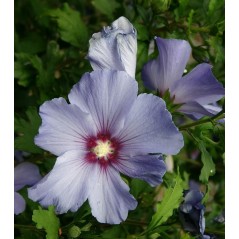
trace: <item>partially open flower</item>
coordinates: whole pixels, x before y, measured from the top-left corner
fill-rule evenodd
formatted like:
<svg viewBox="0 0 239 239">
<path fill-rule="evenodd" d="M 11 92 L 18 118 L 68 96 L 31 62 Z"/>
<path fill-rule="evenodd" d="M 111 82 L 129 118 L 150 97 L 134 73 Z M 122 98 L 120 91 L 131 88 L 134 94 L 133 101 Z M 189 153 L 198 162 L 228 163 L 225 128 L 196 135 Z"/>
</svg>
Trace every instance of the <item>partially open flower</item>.
<svg viewBox="0 0 239 239">
<path fill-rule="evenodd" d="M 204 214 L 205 208 L 201 203 L 202 197 L 203 199 L 203 194 L 199 191 L 193 190 L 189 190 L 191 191 L 186 191 L 185 194 L 184 203 L 181 204 L 179 210 L 179 216 L 185 230 L 195 234 L 203 235 L 204 234 L 205 226 L 205 221 Z"/>
<path fill-rule="evenodd" d="M 168 90 L 173 103 L 181 105 L 177 110 L 185 114 L 193 119 L 198 119 L 204 116 L 211 116 L 217 113 L 221 110 L 220 107 L 215 107 L 215 102 L 219 100 L 224 96 L 225 92 L 222 84 L 217 81 L 212 72 L 211 65 L 204 63 L 198 65 L 190 72 L 186 75 L 182 77 L 184 71 L 191 52 L 191 48 L 188 42 L 184 40 L 170 39 L 163 39 L 159 37 L 155 38 L 159 52 L 157 59 L 152 60 L 145 64 L 142 71 L 142 78 L 146 87 L 153 90 L 157 90 L 161 96 Z"/>
<path fill-rule="evenodd" d="M 177 154 L 183 145 L 183 138 L 181 134 L 173 123 L 171 114 L 167 111 L 164 101 L 154 95 L 146 94 L 137 95 L 138 88 L 136 80 L 130 77 L 126 72 L 109 70 L 98 70 L 84 75 L 79 83 L 75 85 L 68 96 L 70 103 L 69 105 L 64 98 L 60 98 L 45 102 L 40 108 L 40 114 L 42 118 L 42 124 L 35 139 L 36 144 L 58 156 L 56 163 L 52 171 L 36 185 L 29 189 L 29 197 L 44 206 L 55 205 L 57 213 L 64 213 L 70 210 L 74 212 L 88 199 L 93 214 L 99 222 L 117 224 L 126 219 L 129 211 L 136 208 L 137 202 L 129 192 L 129 186 L 120 178 L 120 173 L 147 181 L 150 185 L 155 186 L 161 183 L 166 170 L 162 155 L 152 155 L 148 153 Z"/>
<path fill-rule="evenodd" d="M 102 31 L 94 34 L 93 35 L 89 42 L 90 44 L 89 50 L 87 58 L 89 59 L 91 65 L 94 70 L 99 69 L 113 69 L 117 70 L 126 71 L 131 77 L 135 77 L 136 62 L 137 46 L 137 34 L 136 30 L 126 17 L 121 17 L 114 21 L 111 26 L 104 27 Z"/>
</svg>

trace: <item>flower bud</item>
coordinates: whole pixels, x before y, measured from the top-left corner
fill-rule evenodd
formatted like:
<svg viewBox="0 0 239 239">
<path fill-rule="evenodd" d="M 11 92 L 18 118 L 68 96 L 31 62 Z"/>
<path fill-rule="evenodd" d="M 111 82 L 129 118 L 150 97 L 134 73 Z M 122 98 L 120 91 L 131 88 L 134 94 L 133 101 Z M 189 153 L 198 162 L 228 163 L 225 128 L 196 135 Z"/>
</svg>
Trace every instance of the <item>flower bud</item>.
<svg viewBox="0 0 239 239">
<path fill-rule="evenodd" d="M 113 69 L 122 71 L 126 71 L 131 77 L 135 78 L 136 59 L 137 49 L 137 34 L 136 30 L 126 17 L 121 17 L 113 22 L 111 26 L 104 27 L 102 31 L 97 33 L 93 34 L 89 42 L 90 44 L 89 50 L 87 58 L 89 59 L 91 65 L 94 70 L 99 69 Z"/>
</svg>

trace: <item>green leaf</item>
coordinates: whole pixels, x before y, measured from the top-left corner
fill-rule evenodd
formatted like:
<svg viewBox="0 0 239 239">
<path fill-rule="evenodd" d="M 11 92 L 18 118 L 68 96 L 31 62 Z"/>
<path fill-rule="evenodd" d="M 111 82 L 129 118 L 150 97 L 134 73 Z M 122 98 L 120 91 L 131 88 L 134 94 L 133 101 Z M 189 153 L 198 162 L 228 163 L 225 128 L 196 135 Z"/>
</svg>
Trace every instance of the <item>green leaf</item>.
<svg viewBox="0 0 239 239">
<path fill-rule="evenodd" d="M 210 14 L 216 10 L 217 5 L 218 1 L 216 0 L 210 0 L 209 4 L 208 5 L 208 10 L 209 14 Z"/>
<path fill-rule="evenodd" d="M 154 11 L 159 12 L 163 12 L 167 10 L 168 10 L 169 7 L 171 3 L 171 0 L 152 0 L 152 4 L 151 2 Z"/>
<path fill-rule="evenodd" d="M 18 239 L 37 239 L 41 238 L 41 234 L 39 233 L 37 233 L 33 231 L 28 229 L 29 230 L 25 229 L 19 229 L 20 233 L 21 236 L 17 236 L 13 238 Z"/>
<path fill-rule="evenodd" d="M 40 26 L 51 29 L 51 25 L 50 20 L 47 16 L 47 13 L 50 8 L 49 3 L 49 1 L 35 0 L 33 1 L 26 2 L 30 5 L 29 6 L 31 9 L 32 14 L 36 20 L 39 25 Z"/>
<path fill-rule="evenodd" d="M 203 168 L 201 169 L 201 173 L 199 178 L 201 182 L 206 183 L 208 182 L 209 177 L 214 175 L 215 173 L 215 165 L 210 154 L 209 153 L 206 149 L 204 145 L 203 141 L 199 141 L 198 145 L 201 152 L 201 159 L 203 164 Z"/>
<path fill-rule="evenodd" d="M 195 12 L 192 8 L 187 19 L 188 23 L 187 21 L 188 27 L 187 31 L 189 36 L 191 33 L 191 27 L 193 23 L 193 17 Z"/>
<path fill-rule="evenodd" d="M 43 210 L 40 206 L 38 210 L 34 210 L 33 213 L 32 220 L 36 223 L 36 227 L 39 229 L 45 229 L 46 233 L 47 233 L 46 238 L 47 239 L 58 239 L 58 231 L 60 227 L 60 222 L 56 215 L 54 211 L 54 206 L 50 206 L 49 205 L 48 210 Z"/>
<path fill-rule="evenodd" d="M 202 62 L 208 61 L 210 58 L 208 51 L 208 49 L 203 47 L 204 46 L 199 46 L 197 47 L 193 47 L 193 51 L 192 52 L 193 58 L 197 61 L 201 63 Z"/>
<path fill-rule="evenodd" d="M 195 239 L 195 237 L 193 237 L 187 233 L 183 235 L 179 238 L 182 239 Z"/>
<path fill-rule="evenodd" d="M 212 188 L 211 184 L 207 184 L 206 187 L 206 191 L 203 198 L 201 203 L 205 205 L 208 201 L 210 196 L 210 193 Z"/>
<path fill-rule="evenodd" d="M 186 9 L 186 8 L 188 5 L 190 0 L 179 0 L 179 4 L 182 9 Z"/>
<path fill-rule="evenodd" d="M 190 0 L 178 0 L 179 4 L 179 7 L 174 10 L 174 11 L 176 18 L 176 19 L 174 20 L 179 21 L 179 19 L 183 17 L 187 14 L 188 14 L 188 10 L 187 10 Z"/>
<path fill-rule="evenodd" d="M 150 188 L 151 189 L 149 185 L 144 181 L 137 179 L 135 179 L 135 178 L 131 180 L 131 183 L 130 185 L 132 196 L 133 194 L 135 198 L 138 198 L 141 193 L 144 192 L 148 192 Z"/>
<path fill-rule="evenodd" d="M 123 231 L 122 225 L 114 225 L 116 226 L 111 226 L 113 227 L 107 230 L 103 230 L 105 231 L 101 234 L 101 237 L 105 239 L 120 238 L 126 238 L 126 233 L 124 229 Z"/>
<path fill-rule="evenodd" d="M 109 19 L 113 19 L 114 17 L 113 12 L 114 14 L 114 12 L 120 5 L 117 1 L 113 0 L 110 1 L 106 0 L 93 0 L 92 3 L 93 6 L 100 12 L 105 15 L 109 17 Z"/>
<path fill-rule="evenodd" d="M 207 40 L 212 50 L 212 54 L 215 58 L 215 63 L 219 62 L 220 61 L 224 62 L 225 58 L 225 50 L 223 46 L 224 46 L 222 38 L 219 36 L 210 36 L 208 40 Z"/>
<path fill-rule="evenodd" d="M 208 17 L 215 18 L 211 20 L 217 20 L 218 22 L 219 18 L 224 18 L 224 10 L 223 10 L 225 6 L 224 7 L 225 3 L 224 0 L 210 0 L 208 4 L 208 9 L 207 14 L 210 16 Z M 219 16 L 217 16 L 218 14 Z"/>
<path fill-rule="evenodd" d="M 15 139 L 15 149 L 16 149 L 33 153 L 41 153 L 42 151 L 41 149 L 34 144 L 34 138 L 38 131 L 41 121 L 41 119 L 35 107 L 29 107 L 27 111 L 26 112 L 27 119 L 17 117 L 16 115 L 15 120 L 15 128 L 16 134 L 17 132 L 19 136 Z"/>
<path fill-rule="evenodd" d="M 141 72 L 143 66 L 148 60 L 148 50 L 149 46 L 145 42 L 139 41 L 138 42 L 137 59 L 137 72 Z"/>
<path fill-rule="evenodd" d="M 150 18 L 150 16 L 149 11 L 145 7 L 141 5 L 137 5 L 136 8 L 139 16 L 142 18 L 143 22 L 147 22 Z"/>
<path fill-rule="evenodd" d="M 82 227 L 81 226 L 81 231 L 82 231 L 86 232 L 91 230 L 92 223 L 91 225 L 91 223 L 87 223 L 87 224 Z"/>
<path fill-rule="evenodd" d="M 55 73 L 57 72 L 58 78 L 62 75 L 59 69 L 58 71 L 58 66 L 62 63 L 64 56 L 64 51 L 60 49 L 58 44 L 54 41 L 49 41 L 47 45 L 46 53 L 41 59 L 39 56 L 25 53 L 16 53 L 15 55 L 17 60 L 15 63 L 15 78 L 19 79 L 17 84 L 24 86 L 28 86 L 30 82 L 36 82 L 36 85 L 39 91 L 40 97 L 40 103 L 44 102 L 44 101 L 54 97 L 59 94 L 58 88 L 58 84 Z"/>
<path fill-rule="evenodd" d="M 178 208 L 183 198 L 183 190 L 184 190 L 182 185 L 183 181 L 178 173 L 177 178 L 176 176 L 174 186 L 172 186 L 166 190 L 165 194 L 162 201 L 157 205 L 157 210 L 155 214 L 153 216 L 148 228 L 149 231 L 152 231 L 164 223 L 168 218 L 172 216 L 174 209 Z"/>
<path fill-rule="evenodd" d="M 15 53 L 15 56 L 16 60 L 14 63 L 14 76 L 17 80 L 18 78 L 18 84 L 25 87 L 29 85 L 34 79 L 34 67 L 32 62 L 37 60 L 35 58 L 36 57 L 38 57 L 28 53 L 24 53 L 20 52 L 22 53 Z"/>
<path fill-rule="evenodd" d="M 15 55 L 17 60 L 15 63 L 15 69 L 14 67 L 15 73 L 15 78 L 17 78 L 19 79 L 18 84 L 24 86 L 28 86 L 28 85 L 32 79 L 30 78 L 33 77 L 33 73 L 32 70 L 36 70 L 38 74 L 36 78 L 37 82 L 39 82 L 39 77 L 40 79 L 45 78 L 47 78 L 42 76 L 44 75 L 45 77 L 45 72 L 41 58 L 40 58 L 36 55 L 34 55 L 26 53 L 16 53 Z M 44 82 L 46 83 L 46 79 Z"/>
<path fill-rule="evenodd" d="M 76 47 L 83 47 L 88 41 L 88 31 L 84 22 L 82 21 L 81 16 L 79 12 L 73 9 L 66 3 L 65 2 L 62 9 L 57 9 L 49 11 L 49 13 L 48 14 L 56 20 L 58 25 L 60 35 L 62 40 L 67 42 Z"/>
<path fill-rule="evenodd" d="M 137 39 L 143 41 L 149 40 L 149 34 L 148 30 L 146 26 L 137 22 L 133 23 L 133 24 L 137 31 Z"/>
<path fill-rule="evenodd" d="M 20 42 L 19 40 L 16 46 L 16 50 L 19 52 L 23 52 L 31 54 L 35 54 L 44 51 L 46 47 L 46 40 L 43 36 L 38 33 L 34 32 L 31 32 L 23 38 L 22 38 Z"/>
<path fill-rule="evenodd" d="M 29 85 L 31 78 L 31 73 L 23 63 L 24 62 L 19 61 L 15 61 L 17 62 L 14 62 L 14 77 L 19 80 L 18 81 L 17 83 L 21 86 L 24 86 L 25 87 Z"/>
<path fill-rule="evenodd" d="M 32 62 L 34 68 L 38 71 L 37 82 L 37 86 L 42 89 L 47 93 L 49 92 L 49 88 L 53 89 L 57 83 L 55 78 L 54 76 L 57 66 L 61 61 L 64 55 L 64 53 L 59 49 L 59 45 L 54 41 L 50 41 L 47 46 L 47 50 L 46 55 L 44 59 L 41 59 L 37 56 L 34 57 L 31 62 Z"/>
</svg>

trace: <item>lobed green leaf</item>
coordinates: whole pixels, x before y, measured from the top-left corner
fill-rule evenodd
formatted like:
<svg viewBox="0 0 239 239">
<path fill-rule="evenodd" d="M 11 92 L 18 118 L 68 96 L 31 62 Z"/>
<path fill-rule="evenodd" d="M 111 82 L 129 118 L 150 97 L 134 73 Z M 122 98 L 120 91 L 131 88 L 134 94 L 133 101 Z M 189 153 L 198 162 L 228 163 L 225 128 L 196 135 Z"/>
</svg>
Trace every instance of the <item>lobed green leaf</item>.
<svg viewBox="0 0 239 239">
<path fill-rule="evenodd" d="M 27 111 L 26 112 L 27 120 L 16 116 L 15 119 L 15 130 L 18 135 L 15 140 L 15 149 L 16 149 L 33 153 L 41 153 L 42 151 L 41 149 L 34 144 L 34 138 L 38 131 L 41 121 L 41 119 L 35 107 L 29 107 Z"/>
<path fill-rule="evenodd" d="M 172 216 L 174 209 L 178 208 L 183 198 L 183 190 L 184 190 L 182 185 L 183 181 L 179 174 L 179 172 L 177 176 L 175 179 L 175 184 L 167 189 L 162 201 L 158 203 L 156 212 L 153 216 L 148 228 L 149 231 L 152 231 L 161 225 L 168 220 L 168 218 Z"/>
<path fill-rule="evenodd" d="M 204 145 L 203 141 L 199 141 L 198 145 L 201 152 L 201 158 L 203 165 L 199 178 L 201 182 L 206 183 L 208 182 L 209 177 L 214 175 L 216 170 L 215 167 L 215 165 L 210 154 L 206 149 Z"/>
<path fill-rule="evenodd" d="M 88 31 L 84 22 L 82 21 L 81 16 L 79 12 L 73 9 L 66 3 L 65 2 L 62 9 L 58 9 L 50 10 L 48 14 L 55 19 L 58 25 L 60 35 L 62 40 L 69 43 L 74 46 L 76 47 L 80 47 L 88 42 Z"/>
<path fill-rule="evenodd" d="M 34 210 L 33 212 L 32 219 L 36 224 L 36 227 L 39 229 L 45 229 L 46 233 L 47 233 L 46 238 L 47 239 L 58 239 L 58 231 L 60 227 L 60 221 L 58 217 L 56 215 L 54 211 L 54 206 L 50 206 L 49 205 L 48 210 L 43 210 L 40 206 L 38 210 Z"/>
<path fill-rule="evenodd" d="M 120 5 L 117 1 L 113 0 L 109 1 L 107 0 L 93 0 L 92 3 L 93 6 L 100 12 L 105 15 L 109 17 L 109 19 L 113 19 L 113 14 L 114 12 Z"/>
</svg>

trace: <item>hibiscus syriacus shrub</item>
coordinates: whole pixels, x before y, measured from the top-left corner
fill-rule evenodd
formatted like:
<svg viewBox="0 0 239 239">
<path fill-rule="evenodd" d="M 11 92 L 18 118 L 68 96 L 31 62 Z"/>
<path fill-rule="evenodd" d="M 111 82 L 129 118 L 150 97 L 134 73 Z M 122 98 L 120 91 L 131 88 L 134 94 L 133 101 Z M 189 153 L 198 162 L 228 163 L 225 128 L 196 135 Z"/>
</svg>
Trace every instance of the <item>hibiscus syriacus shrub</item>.
<svg viewBox="0 0 239 239">
<path fill-rule="evenodd" d="M 195 1 L 121 1 L 72 1 L 62 4 L 54 0 L 50 3 L 39 1 L 27 1 L 16 3 L 15 18 L 16 39 L 15 48 L 15 112 L 15 181 L 15 193 L 14 204 L 16 238 L 163 238 L 224 238 L 224 127 L 225 123 L 224 94 L 224 27 L 223 4 L 220 0 L 207 2 L 202 6 Z M 22 16 L 23 8 L 28 14 Z"/>
</svg>

